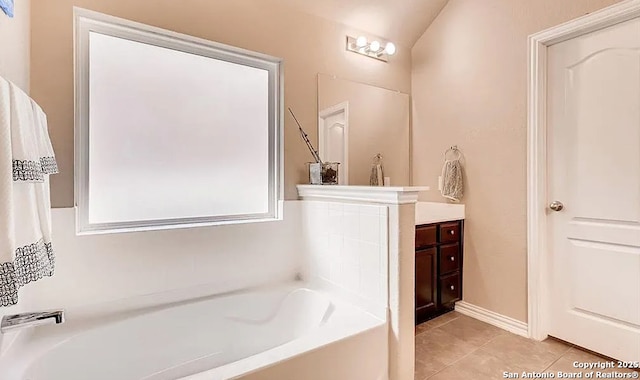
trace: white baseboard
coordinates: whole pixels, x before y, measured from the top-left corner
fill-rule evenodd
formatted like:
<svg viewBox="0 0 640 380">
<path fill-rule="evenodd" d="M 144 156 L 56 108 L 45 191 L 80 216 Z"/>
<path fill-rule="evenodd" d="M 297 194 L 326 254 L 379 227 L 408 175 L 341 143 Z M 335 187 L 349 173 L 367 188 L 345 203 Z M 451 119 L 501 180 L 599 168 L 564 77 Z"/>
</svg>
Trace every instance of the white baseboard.
<svg viewBox="0 0 640 380">
<path fill-rule="evenodd" d="M 455 304 L 455 310 L 460 313 L 487 323 L 515 334 L 528 338 L 528 327 L 527 323 L 514 319 L 480 307 L 463 301 L 460 301 Z"/>
</svg>

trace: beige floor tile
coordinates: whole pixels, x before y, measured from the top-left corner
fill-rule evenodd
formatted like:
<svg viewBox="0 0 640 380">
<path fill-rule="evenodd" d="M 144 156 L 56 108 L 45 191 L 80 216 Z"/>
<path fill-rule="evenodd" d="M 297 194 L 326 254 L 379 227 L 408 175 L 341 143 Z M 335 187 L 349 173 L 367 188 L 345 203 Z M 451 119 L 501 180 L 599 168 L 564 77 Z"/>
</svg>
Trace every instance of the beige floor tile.
<svg viewBox="0 0 640 380">
<path fill-rule="evenodd" d="M 460 317 L 462 315 L 461 314 L 455 311 L 451 311 L 438 317 L 423 323 L 424 324 L 428 325 L 428 327 L 434 328 L 439 327 L 456 319 Z"/>
<path fill-rule="evenodd" d="M 461 316 L 439 327 L 438 328 L 464 341 L 477 347 L 480 347 L 499 335 L 506 334 L 504 330 L 464 315 Z"/>
<path fill-rule="evenodd" d="M 632 373 L 633 371 L 629 369 L 615 368 L 605 368 L 583 369 L 574 366 L 574 362 L 585 363 L 602 363 L 603 367 L 607 363 L 614 363 L 616 362 L 609 359 L 605 359 L 601 357 L 574 347 L 569 350 L 546 370 L 546 372 L 552 372 L 577 373 L 599 372 L 606 373 Z"/>
<path fill-rule="evenodd" d="M 432 325 L 428 324 L 428 322 L 427 322 L 419 324 L 415 328 L 415 335 L 418 335 L 424 332 L 434 328 Z"/>
<path fill-rule="evenodd" d="M 442 346 L 441 341 L 435 345 L 426 342 L 438 341 L 442 334 L 437 334 L 428 338 L 418 337 L 425 333 L 456 319 L 461 315 L 456 312 L 450 312 L 421 324 L 415 327 L 416 341 L 415 380 L 423 380 L 441 370 L 447 366 L 448 361 L 443 359 L 451 358 L 451 354 L 440 353 L 434 355 L 434 352 L 441 350 L 437 348 Z M 455 353 L 455 348 L 452 349 Z"/>
<path fill-rule="evenodd" d="M 416 337 L 416 361 L 420 361 L 424 367 L 437 371 L 451 364 L 474 351 L 476 347 L 441 330 L 436 328 L 425 332 Z"/>
<path fill-rule="evenodd" d="M 429 321 L 424 322 L 420 324 L 415 327 L 415 335 L 418 335 L 422 333 L 431 329 L 439 327 L 452 321 L 460 317 L 462 315 L 454 311 L 442 315 Z"/>
<path fill-rule="evenodd" d="M 575 362 L 586 363 L 607 362 L 611 360 L 555 339 L 548 339 L 542 342 L 527 339 L 507 332 L 482 322 L 455 312 L 451 312 L 416 327 L 416 345 L 415 380 L 482 380 L 503 379 L 505 372 L 520 375 L 524 372 L 556 373 L 561 372 L 569 374 L 593 372 L 616 373 L 640 373 L 629 369 L 607 368 L 582 369 L 574 366 Z"/>
<path fill-rule="evenodd" d="M 542 371 L 548 367 L 569 350 L 570 347 L 564 343 L 550 339 L 543 342 L 539 342 L 530 340 L 510 333 L 498 336 L 479 349 L 482 352 L 493 356 L 503 362 L 528 371 Z"/>
<path fill-rule="evenodd" d="M 424 380 L 428 378 L 445 368 L 447 366 L 441 362 L 434 360 L 421 360 L 417 356 L 415 360 L 414 379 L 417 380 Z"/>
<path fill-rule="evenodd" d="M 429 378 L 429 380 L 485 380 L 504 379 L 504 372 L 516 373 L 521 374 L 525 369 L 508 363 L 503 362 L 495 357 L 479 350 L 463 358 L 440 372 Z"/>
<path fill-rule="evenodd" d="M 427 378 L 429 380 L 470 380 L 468 379 L 481 380 L 474 377 L 471 378 L 467 375 L 461 372 L 454 366 L 450 366 L 437 373 L 432 376 Z M 417 378 L 414 380 L 418 380 Z"/>
</svg>

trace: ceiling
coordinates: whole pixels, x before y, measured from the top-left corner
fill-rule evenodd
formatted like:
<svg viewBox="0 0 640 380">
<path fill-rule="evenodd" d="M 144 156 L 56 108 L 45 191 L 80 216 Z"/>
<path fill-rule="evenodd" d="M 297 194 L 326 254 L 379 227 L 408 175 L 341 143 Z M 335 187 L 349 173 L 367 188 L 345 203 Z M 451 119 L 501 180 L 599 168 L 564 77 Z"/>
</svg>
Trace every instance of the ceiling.
<svg viewBox="0 0 640 380">
<path fill-rule="evenodd" d="M 392 41 L 411 48 L 449 0 L 278 0 L 278 2 L 304 12 L 335 21 Z"/>
</svg>

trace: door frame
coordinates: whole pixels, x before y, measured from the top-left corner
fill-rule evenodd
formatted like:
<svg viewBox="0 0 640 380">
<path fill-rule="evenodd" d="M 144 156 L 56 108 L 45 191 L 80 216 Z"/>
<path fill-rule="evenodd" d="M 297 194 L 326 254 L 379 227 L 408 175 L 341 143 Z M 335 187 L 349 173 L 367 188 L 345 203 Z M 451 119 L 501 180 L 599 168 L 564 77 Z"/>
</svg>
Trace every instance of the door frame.
<svg viewBox="0 0 640 380">
<path fill-rule="evenodd" d="M 345 122 L 343 126 L 344 130 L 344 139 L 343 156 L 345 162 L 341 163 L 339 170 L 343 173 L 344 179 L 344 183 L 340 183 L 340 185 L 348 185 L 349 181 L 349 167 L 348 163 L 349 159 L 349 102 L 345 101 L 325 109 L 319 111 L 318 126 L 318 146 L 320 157 L 325 157 L 326 151 L 326 147 L 324 142 L 325 122 L 326 118 L 344 111 L 345 118 Z"/>
<path fill-rule="evenodd" d="M 547 76 L 547 49 L 552 45 L 635 18 L 640 16 L 640 0 L 625 0 L 611 6 L 529 36 L 528 89 L 528 124 L 527 145 L 528 149 L 527 176 L 527 242 L 528 276 L 528 334 L 531 339 L 542 340 L 548 336 L 550 312 L 548 282 L 551 276 L 548 266 L 550 252 L 547 239 L 547 188 L 548 182 L 547 163 L 547 126 L 546 122 Z"/>
</svg>

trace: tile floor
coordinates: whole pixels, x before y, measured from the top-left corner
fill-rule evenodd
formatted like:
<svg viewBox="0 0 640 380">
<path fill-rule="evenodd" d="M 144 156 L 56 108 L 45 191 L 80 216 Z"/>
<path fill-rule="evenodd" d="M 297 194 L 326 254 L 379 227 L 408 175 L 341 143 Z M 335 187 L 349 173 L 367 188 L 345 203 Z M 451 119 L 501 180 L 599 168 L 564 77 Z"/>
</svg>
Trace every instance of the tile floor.
<svg viewBox="0 0 640 380">
<path fill-rule="evenodd" d="M 558 371 L 569 373 L 577 373 L 581 370 L 572 366 L 575 361 L 589 363 L 607 360 L 561 341 L 550 339 L 540 342 L 527 339 L 458 313 L 454 311 L 424 323 L 416 327 L 416 347 L 415 380 L 482 380 L 505 379 L 504 372 L 512 372 L 522 376 L 522 371 L 531 372 L 552 372 L 557 376 Z M 609 372 L 630 373 L 634 378 L 638 378 L 638 373 L 629 370 L 607 369 L 594 371 Z M 593 370 L 584 370 L 585 373 Z"/>
</svg>

